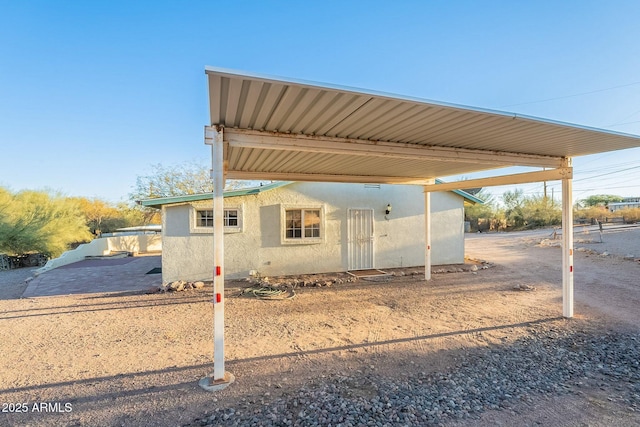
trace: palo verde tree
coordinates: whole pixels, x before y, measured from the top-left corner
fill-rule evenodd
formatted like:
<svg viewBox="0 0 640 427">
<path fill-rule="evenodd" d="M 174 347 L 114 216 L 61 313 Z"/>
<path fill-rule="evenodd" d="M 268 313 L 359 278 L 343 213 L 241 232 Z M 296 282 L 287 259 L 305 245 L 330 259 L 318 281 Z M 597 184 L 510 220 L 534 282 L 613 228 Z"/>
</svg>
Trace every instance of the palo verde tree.
<svg viewBox="0 0 640 427">
<path fill-rule="evenodd" d="M 41 252 L 57 257 L 69 248 L 70 244 L 88 241 L 91 237 L 77 201 L 48 192 L 36 191 L 22 191 L 14 194 L 0 187 L 0 252 L 6 252 L 10 254 L 19 255 L 32 252 Z"/>
</svg>

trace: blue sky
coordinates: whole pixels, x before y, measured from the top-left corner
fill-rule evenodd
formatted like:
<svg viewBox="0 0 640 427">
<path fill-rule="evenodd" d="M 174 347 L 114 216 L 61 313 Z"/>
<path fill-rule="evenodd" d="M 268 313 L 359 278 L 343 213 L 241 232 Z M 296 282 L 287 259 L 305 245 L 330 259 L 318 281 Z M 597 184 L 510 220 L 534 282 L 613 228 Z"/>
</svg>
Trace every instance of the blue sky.
<svg viewBox="0 0 640 427">
<path fill-rule="evenodd" d="M 208 117 L 204 69 L 206 65 L 400 94 L 440 101 L 513 112 L 640 135 L 640 1 L 618 1 L 321 1 L 83 1 L 0 1 L 0 185 L 13 190 L 50 188 L 71 196 L 98 197 L 112 202 L 125 201 L 135 185 L 137 176 L 150 174 L 152 164 L 172 165 L 187 161 L 209 162 L 209 151 L 203 142 L 203 129 Z M 575 159 L 574 198 L 599 193 L 640 196 L 640 148 L 621 152 Z M 542 185 L 519 186 L 529 195 L 542 192 Z M 549 187 L 559 197 L 559 183 Z M 496 187 L 493 192 L 500 195 L 506 188 Z"/>
</svg>

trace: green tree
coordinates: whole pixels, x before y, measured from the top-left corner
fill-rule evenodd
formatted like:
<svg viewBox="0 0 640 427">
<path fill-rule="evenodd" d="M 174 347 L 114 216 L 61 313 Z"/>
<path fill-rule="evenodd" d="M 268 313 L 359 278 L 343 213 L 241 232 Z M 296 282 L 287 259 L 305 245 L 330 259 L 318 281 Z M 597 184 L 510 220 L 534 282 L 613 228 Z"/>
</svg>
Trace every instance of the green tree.
<svg viewBox="0 0 640 427">
<path fill-rule="evenodd" d="M 184 163 L 167 167 L 160 164 L 150 165 L 153 171 L 152 175 L 138 176 L 134 192 L 129 195 L 132 200 L 141 200 L 155 198 L 185 195 L 211 192 L 213 189 L 209 171 L 204 165 L 196 163 Z"/>
<path fill-rule="evenodd" d="M 503 202 L 505 206 L 505 216 L 508 226 L 517 228 L 521 228 L 526 225 L 526 221 L 523 210 L 525 198 L 522 189 L 516 189 L 513 191 L 506 191 L 502 196 Z"/>
<path fill-rule="evenodd" d="M 496 210 L 494 199 L 493 195 L 484 189 L 481 189 L 475 193 L 475 197 L 476 197 L 483 201 L 484 203 L 473 204 L 465 205 L 465 220 L 470 221 L 476 220 L 480 218 L 491 218 L 495 216 Z"/>
<path fill-rule="evenodd" d="M 209 167 L 197 162 L 185 162 L 168 167 L 161 164 L 152 165 L 153 174 L 137 177 L 136 184 L 133 192 L 129 194 L 129 199 L 135 203 L 133 210 L 140 212 L 145 224 L 160 222 L 158 209 L 140 206 L 136 202 L 147 199 L 206 193 L 214 191 Z M 258 185 L 261 181 L 227 180 L 225 189 L 235 189 Z M 133 211 L 128 214 L 133 215 Z"/>
<path fill-rule="evenodd" d="M 0 188 L 0 250 L 12 254 L 18 255 L 33 252 L 42 252 L 57 257 L 69 248 L 70 244 L 87 241 L 92 239 L 77 201 L 47 192 L 29 191 L 24 191 L 13 194 L 7 190 Z"/>
<path fill-rule="evenodd" d="M 160 211 L 156 209 L 148 210 L 144 210 L 137 206 L 132 207 L 127 205 L 126 203 L 120 203 L 116 206 L 120 216 L 119 217 L 125 224 L 119 227 L 127 227 L 161 223 Z"/>
<path fill-rule="evenodd" d="M 613 195 L 593 195 L 581 200 L 577 203 L 581 206 L 585 207 L 604 206 L 608 206 L 609 203 L 616 202 L 621 202 L 624 200 L 621 196 Z"/>
<path fill-rule="evenodd" d="M 528 228 L 543 227 L 556 225 L 560 225 L 562 221 L 562 211 L 560 206 L 552 199 L 542 196 L 533 196 L 531 197 L 524 198 L 521 211 L 525 224 Z"/>
<path fill-rule="evenodd" d="M 80 197 L 72 199 L 78 203 L 83 214 L 90 232 L 95 236 L 99 236 L 104 233 L 111 233 L 121 228 L 151 224 L 160 224 L 160 216 L 159 211 L 155 210 L 151 212 L 147 216 L 147 212 L 122 202 L 114 205 L 98 198 L 89 199 Z"/>
<path fill-rule="evenodd" d="M 169 166 L 158 164 L 151 165 L 152 174 L 137 177 L 136 184 L 133 192 L 129 196 L 130 200 L 135 201 L 156 198 L 178 196 L 213 192 L 213 187 L 209 167 L 196 162 L 185 162 L 180 164 Z M 225 189 L 231 189 L 240 188 L 257 185 L 260 181 L 227 180 Z"/>
<path fill-rule="evenodd" d="M 119 216 L 118 210 L 104 201 L 96 198 L 92 199 L 82 198 L 76 198 L 77 201 L 85 217 L 86 223 L 91 233 L 97 236 L 104 232 L 110 232 L 116 230 L 114 229 L 124 226 L 117 223 L 117 219 Z"/>
</svg>

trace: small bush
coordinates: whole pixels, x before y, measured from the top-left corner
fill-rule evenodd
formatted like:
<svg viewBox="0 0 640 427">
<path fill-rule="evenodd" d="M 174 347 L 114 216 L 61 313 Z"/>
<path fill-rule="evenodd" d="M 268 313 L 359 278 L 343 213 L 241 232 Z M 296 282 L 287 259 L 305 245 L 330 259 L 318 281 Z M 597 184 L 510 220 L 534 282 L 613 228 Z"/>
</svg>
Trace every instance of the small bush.
<svg viewBox="0 0 640 427">
<path fill-rule="evenodd" d="M 624 208 L 613 213 L 614 215 L 623 217 L 626 223 L 635 223 L 640 222 L 640 208 Z"/>
</svg>

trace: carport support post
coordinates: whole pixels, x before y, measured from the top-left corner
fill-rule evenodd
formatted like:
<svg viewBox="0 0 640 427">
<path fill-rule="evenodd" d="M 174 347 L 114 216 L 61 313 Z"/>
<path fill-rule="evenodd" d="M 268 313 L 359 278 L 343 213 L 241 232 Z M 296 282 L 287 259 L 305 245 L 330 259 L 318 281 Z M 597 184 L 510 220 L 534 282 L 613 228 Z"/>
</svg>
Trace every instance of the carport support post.
<svg viewBox="0 0 640 427">
<path fill-rule="evenodd" d="M 205 143 L 211 145 L 212 151 L 212 163 L 211 176 L 213 183 L 213 304 L 214 317 L 213 332 L 214 338 L 214 365 L 213 374 L 201 379 L 199 385 L 206 390 L 213 391 L 223 389 L 233 382 L 234 378 L 230 373 L 225 372 L 224 359 L 224 246 L 223 237 L 224 229 L 223 225 L 224 207 L 223 191 L 225 183 L 223 127 L 215 125 L 205 128 Z"/>
<path fill-rule="evenodd" d="M 567 318 L 573 317 L 574 305 L 573 255 L 573 225 L 572 178 L 562 178 L 562 185 L 562 256 L 563 268 L 562 266 L 563 278 L 562 284 L 563 306 L 563 316 Z M 563 162 L 563 167 L 572 167 L 572 158 L 565 158 Z"/>
<path fill-rule="evenodd" d="M 424 206 L 425 228 L 425 280 L 427 281 L 431 280 L 431 193 L 426 185 L 424 188 Z M 436 180 L 430 180 L 427 184 L 434 184 Z"/>
</svg>

